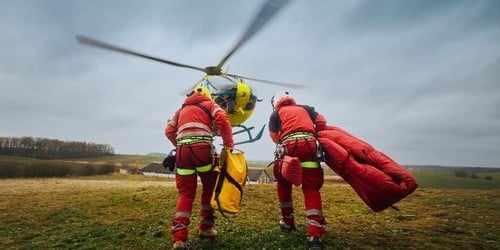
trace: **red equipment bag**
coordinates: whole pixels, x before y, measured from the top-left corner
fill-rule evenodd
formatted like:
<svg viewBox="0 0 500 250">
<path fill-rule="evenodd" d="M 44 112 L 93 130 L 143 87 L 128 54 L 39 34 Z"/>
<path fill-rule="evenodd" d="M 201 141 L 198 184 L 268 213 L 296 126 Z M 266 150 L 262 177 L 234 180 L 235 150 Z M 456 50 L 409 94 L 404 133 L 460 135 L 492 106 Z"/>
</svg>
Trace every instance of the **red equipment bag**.
<svg viewBox="0 0 500 250">
<path fill-rule="evenodd" d="M 366 142 L 359 139 L 345 131 L 337 127 L 329 126 L 327 129 L 318 133 L 318 140 L 322 146 L 326 155 L 326 164 L 349 184 L 366 204 L 374 211 L 378 212 L 390 207 L 413 192 L 418 186 L 416 180 L 408 170 L 383 153 L 378 151 Z"/>
<path fill-rule="evenodd" d="M 301 185 L 302 179 L 302 167 L 299 158 L 286 155 L 285 155 L 282 160 L 278 161 L 278 164 L 281 164 L 281 172 L 282 176 L 294 185 L 297 186 Z"/>
</svg>

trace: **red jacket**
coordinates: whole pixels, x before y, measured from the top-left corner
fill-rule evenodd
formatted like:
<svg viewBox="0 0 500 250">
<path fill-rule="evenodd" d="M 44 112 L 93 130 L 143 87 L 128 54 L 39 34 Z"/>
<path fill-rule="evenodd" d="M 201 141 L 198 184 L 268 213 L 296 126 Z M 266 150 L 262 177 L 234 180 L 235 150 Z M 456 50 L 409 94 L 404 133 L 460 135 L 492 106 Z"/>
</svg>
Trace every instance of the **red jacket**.
<svg viewBox="0 0 500 250">
<path fill-rule="evenodd" d="M 270 136 L 274 143 L 279 143 L 282 138 L 294 132 L 305 132 L 314 134 L 325 129 L 326 127 L 326 120 L 322 115 L 315 111 L 313 107 L 305 105 L 297 105 L 294 101 L 288 105 L 279 106 L 271 115 L 269 122 L 269 130 Z"/>
<path fill-rule="evenodd" d="M 207 97 L 196 93 L 186 97 L 183 107 L 177 110 L 174 115 L 165 128 L 165 135 L 175 147 L 177 144 L 177 139 L 190 136 L 214 136 L 213 125 L 216 125 L 219 130 L 215 133 L 222 137 L 224 146 L 229 147 L 234 147 L 234 143 L 232 133 L 232 128 L 228 116 L 224 110 L 214 102 Z M 204 106 L 205 110 L 199 106 L 198 105 Z M 210 112 L 210 116 L 206 113 Z"/>
</svg>

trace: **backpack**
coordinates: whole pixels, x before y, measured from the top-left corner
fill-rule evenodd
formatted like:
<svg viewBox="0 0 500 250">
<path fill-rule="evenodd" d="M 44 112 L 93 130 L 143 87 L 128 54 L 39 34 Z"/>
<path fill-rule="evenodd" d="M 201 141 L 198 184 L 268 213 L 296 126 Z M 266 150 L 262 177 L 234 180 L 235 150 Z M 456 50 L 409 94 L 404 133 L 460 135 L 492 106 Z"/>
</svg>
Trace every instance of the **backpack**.
<svg viewBox="0 0 500 250">
<path fill-rule="evenodd" d="M 283 159 L 280 160 L 276 160 L 275 164 L 278 164 L 281 173 L 283 177 L 294 185 L 296 186 L 300 186 L 302 182 L 302 168 L 301 163 L 298 157 L 292 157 L 288 155 L 284 155 Z"/>
<path fill-rule="evenodd" d="M 240 210 L 240 206 L 243 194 L 243 187 L 246 183 L 248 169 L 245 157 L 244 152 L 237 149 L 227 149 L 223 148 L 220 157 L 220 164 L 214 168 L 214 171 L 218 172 L 215 188 L 212 196 L 211 205 L 215 210 L 219 210 L 224 217 L 224 213 L 236 214 Z"/>
</svg>

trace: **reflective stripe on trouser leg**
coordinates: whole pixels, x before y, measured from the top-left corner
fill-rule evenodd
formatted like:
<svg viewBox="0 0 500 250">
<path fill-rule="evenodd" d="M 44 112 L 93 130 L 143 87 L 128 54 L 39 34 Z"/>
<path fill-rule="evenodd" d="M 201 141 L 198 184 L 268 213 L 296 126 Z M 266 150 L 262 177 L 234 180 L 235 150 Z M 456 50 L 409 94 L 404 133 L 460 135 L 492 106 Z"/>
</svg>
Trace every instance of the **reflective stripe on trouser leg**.
<svg viewBox="0 0 500 250">
<path fill-rule="evenodd" d="M 182 175 L 182 176 L 195 174 L 196 172 L 196 170 L 194 169 L 177 168 L 176 168 L 176 171 L 178 175 Z"/>
<path fill-rule="evenodd" d="M 214 226 L 214 222 L 213 209 L 210 204 L 212 196 L 214 191 L 217 175 L 217 173 L 213 171 L 212 165 L 208 165 L 203 167 L 206 172 L 201 172 L 200 169 L 198 174 L 200 178 L 202 185 L 201 199 L 200 218 L 199 230 L 204 231 Z"/>
<path fill-rule="evenodd" d="M 306 211 L 306 216 L 315 215 L 322 216 L 320 217 L 324 216 L 322 214 L 322 210 L 316 209 L 310 209 Z"/>
<path fill-rule="evenodd" d="M 186 241 L 188 238 L 188 228 L 190 224 L 190 219 L 193 203 L 196 196 L 197 182 L 197 175 L 177 175 L 175 180 L 179 196 L 178 197 L 175 211 L 176 211 L 175 215 L 172 221 L 172 241 Z"/>
<path fill-rule="evenodd" d="M 211 170 L 212 170 L 212 165 L 210 164 L 202 166 L 199 167 L 196 167 L 196 171 L 202 173 L 207 172 Z"/>
<path fill-rule="evenodd" d="M 196 173 L 197 172 L 203 173 L 212 170 L 212 165 L 210 164 L 202 166 L 199 167 L 196 167 L 196 169 L 192 169 L 180 168 L 176 168 L 177 174 L 182 175 L 191 175 Z"/>
<path fill-rule="evenodd" d="M 190 215 L 192 215 L 188 212 L 176 212 L 173 220 L 171 229 L 172 233 L 172 240 L 173 242 L 178 241 L 186 241 L 188 238 L 188 227 L 190 223 Z"/>
<path fill-rule="evenodd" d="M 310 210 L 306 210 L 307 222 L 307 235 L 309 236 L 322 237 L 323 234 L 325 230 L 326 224 L 325 220 L 322 214 L 322 211 L 317 209 L 308 209 Z"/>
<path fill-rule="evenodd" d="M 192 213 L 186 212 L 176 212 L 175 214 L 175 218 L 182 217 L 184 217 L 189 218 L 191 214 Z"/>
<path fill-rule="evenodd" d="M 295 223 L 294 218 L 293 209 L 292 194 L 292 184 L 283 177 L 281 173 L 281 169 L 277 163 L 273 167 L 273 172 L 277 182 L 276 186 L 278 199 L 280 203 L 280 208 L 282 216 L 283 221 L 287 224 L 291 225 Z"/>
<path fill-rule="evenodd" d="M 324 230 L 325 221 L 322 212 L 322 202 L 320 190 L 323 184 L 324 178 L 323 172 L 322 168 L 302 168 L 303 172 L 303 177 L 302 188 L 304 199 L 306 213 L 308 221 L 307 230 L 306 234 L 309 236 L 322 237 Z"/>
<path fill-rule="evenodd" d="M 210 205 L 202 205 L 200 211 L 200 217 L 199 228 L 201 231 L 205 231 L 214 226 L 215 220 L 214 221 L 215 218 L 213 214 L 214 210 L 213 209 Z"/>
<path fill-rule="evenodd" d="M 293 202 L 291 201 L 289 202 L 284 202 L 280 203 L 280 207 L 282 216 L 282 220 L 288 225 L 292 225 L 295 224 L 294 215 Z"/>
</svg>

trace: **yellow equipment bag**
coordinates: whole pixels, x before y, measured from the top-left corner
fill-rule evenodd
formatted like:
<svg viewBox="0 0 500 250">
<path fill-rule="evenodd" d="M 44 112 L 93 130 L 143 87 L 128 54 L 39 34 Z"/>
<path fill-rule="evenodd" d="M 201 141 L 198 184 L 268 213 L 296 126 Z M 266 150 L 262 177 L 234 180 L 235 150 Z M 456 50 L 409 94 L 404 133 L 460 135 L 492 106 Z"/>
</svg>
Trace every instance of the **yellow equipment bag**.
<svg viewBox="0 0 500 250">
<path fill-rule="evenodd" d="M 214 169 L 218 172 L 216 184 L 212 198 L 211 205 L 215 210 L 219 210 L 224 217 L 225 213 L 235 214 L 239 211 L 243 193 L 243 187 L 246 182 L 248 170 L 244 152 L 236 149 L 229 150 L 224 148 L 221 153 L 219 166 Z"/>
</svg>

